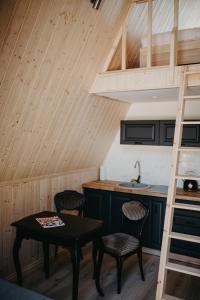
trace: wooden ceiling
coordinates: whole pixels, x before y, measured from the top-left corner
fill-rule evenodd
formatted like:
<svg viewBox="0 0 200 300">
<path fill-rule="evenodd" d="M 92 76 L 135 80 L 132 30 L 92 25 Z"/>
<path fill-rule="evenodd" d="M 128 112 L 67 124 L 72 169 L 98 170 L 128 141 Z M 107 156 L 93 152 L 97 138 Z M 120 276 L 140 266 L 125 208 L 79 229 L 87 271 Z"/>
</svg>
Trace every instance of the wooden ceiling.
<svg viewBox="0 0 200 300">
<path fill-rule="evenodd" d="M 127 28 L 128 32 L 127 37 L 127 42 L 128 46 L 127 48 L 128 60 L 127 65 L 130 67 L 139 67 L 139 51 L 141 44 L 141 37 L 144 37 L 147 33 L 147 3 L 142 3 L 140 4 L 132 4 L 132 10 L 129 16 L 128 24 Z M 173 22 L 173 0 L 153 0 L 153 34 L 170 31 L 172 30 Z M 184 29 L 191 28 L 200 27 L 200 1 L 192 0 L 179 0 L 179 29 Z M 110 70 L 116 69 L 120 69 L 120 46 L 117 50 L 110 67 Z"/>
<path fill-rule="evenodd" d="M 128 8 L 128 2 L 121 0 L 110 0 L 103 4 L 98 11 L 91 8 L 91 3 L 87 0 L 36 0 L 0 0 L 0 7 L 0 161 L 0 181 L 26 178 L 101 165 L 119 126 L 119 120 L 125 116 L 128 108 L 127 104 L 111 101 L 101 97 L 92 96 L 87 94 L 96 74 L 100 70 Z"/>
</svg>

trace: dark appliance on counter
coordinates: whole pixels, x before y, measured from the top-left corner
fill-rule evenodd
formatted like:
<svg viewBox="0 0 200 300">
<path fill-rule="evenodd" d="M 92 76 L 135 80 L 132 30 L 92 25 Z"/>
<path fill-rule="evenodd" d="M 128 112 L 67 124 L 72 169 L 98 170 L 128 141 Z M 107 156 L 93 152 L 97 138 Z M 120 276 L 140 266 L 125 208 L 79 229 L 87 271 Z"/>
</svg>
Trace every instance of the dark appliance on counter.
<svg viewBox="0 0 200 300">
<path fill-rule="evenodd" d="M 184 180 L 183 189 L 186 191 L 197 191 L 198 189 L 198 184 L 196 180 Z"/>
</svg>

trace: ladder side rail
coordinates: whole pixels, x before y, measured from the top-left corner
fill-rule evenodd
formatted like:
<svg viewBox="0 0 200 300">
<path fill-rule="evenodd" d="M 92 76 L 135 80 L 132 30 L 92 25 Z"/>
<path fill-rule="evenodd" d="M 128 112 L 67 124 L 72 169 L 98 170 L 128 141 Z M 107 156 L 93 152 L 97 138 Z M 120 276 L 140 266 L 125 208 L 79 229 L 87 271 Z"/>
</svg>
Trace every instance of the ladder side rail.
<svg viewBox="0 0 200 300">
<path fill-rule="evenodd" d="M 175 201 L 176 191 L 176 186 L 177 180 L 175 179 L 178 169 L 178 163 L 180 154 L 178 150 L 181 144 L 183 127 L 181 123 L 183 117 L 185 106 L 184 97 L 186 86 L 186 82 L 185 67 L 182 68 L 181 85 L 178 102 L 177 113 L 176 124 L 175 131 L 173 149 L 173 158 L 172 162 L 168 194 L 164 226 L 162 244 L 160 260 L 160 265 L 158 277 L 158 283 L 156 296 L 156 300 L 161 300 L 163 296 L 163 291 L 165 290 L 166 278 L 166 272 L 165 268 L 169 255 L 170 247 L 171 243 L 171 239 L 168 238 L 169 234 L 172 230 L 173 219 L 174 213 L 174 209 L 172 205 Z"/>
<path fill-rule="evenodd" d="M 147 52 L 147 64 L 146 62 L 147 68 L 150 68 L 152 65 L 152 12 L 153 8 L 152 4 L 152 0 L 148 0 L 148 13 L 147 30 L 148 43 Z"/>
</svg>

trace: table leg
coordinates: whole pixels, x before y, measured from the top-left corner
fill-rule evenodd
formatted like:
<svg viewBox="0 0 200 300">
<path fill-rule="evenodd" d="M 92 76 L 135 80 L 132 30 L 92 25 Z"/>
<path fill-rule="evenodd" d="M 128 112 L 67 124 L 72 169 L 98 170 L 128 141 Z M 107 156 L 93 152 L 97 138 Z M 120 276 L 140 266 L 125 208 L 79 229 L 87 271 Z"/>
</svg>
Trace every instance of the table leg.
<svg viewBox="0 0 200 300">
<path fill-rule="evenodd" d="M 72 255 L 73 271 L 73 291 L 72 298 L 73 300 L 77 300 L 78 298 L 78 287 L 79 281 L 80 263 L 80 248 L 76 243 L 71 251 Z"/>
<path fill-rule="evenodd" d="M 43 250 L 44 260 L 44 264 L 45 278 L 49 278 L 49 244 L 47 242 L 43 242 Z"/>
<path fill-rule="evenodd" d="M 17 231 L 16 236 L 16 237 L 13 248 L 13 255 L 14 263 L 17 275 L 17 281 L 20 286 L 22 286 L 22 275 L 20 262 L 19 255 L 19 249 L 20 249 L 23 238 Z"/>
<path fill-rule="evenodd" d="M 95 240 L 93 242 L 92 254 L 93 264 L 93 279 L 97 278 L 96 277 L 97 267 L 97 244 Z"/>
</svg>

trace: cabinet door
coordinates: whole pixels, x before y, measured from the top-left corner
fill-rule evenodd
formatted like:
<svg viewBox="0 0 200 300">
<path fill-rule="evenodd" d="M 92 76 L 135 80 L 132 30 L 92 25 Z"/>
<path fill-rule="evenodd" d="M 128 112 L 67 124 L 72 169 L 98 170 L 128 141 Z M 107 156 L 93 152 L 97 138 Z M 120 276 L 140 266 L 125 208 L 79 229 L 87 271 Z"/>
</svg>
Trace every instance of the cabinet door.
<svg viewBox="0 0 200 300">
<path fill-rule="evenodd" d="M 104 221 L 104 234 L 109 232 L 110 230 L 110 195 L 111 193 L 107 191 L 86 188 L 85 190 L 84 188 L 84 193 L 86 200 L 84 210 L 84 216 L 87 217 L 96 219 Z"/>
<path fill-rule="evenodd" d="M 161 249 L 163 227 L 164 223 L 164 219 L 166 200 L 165 198 L 151 197 L 142 195 L 132 194 L 118 193 L 112 192 L 111 217 L 111 231 L 114 232 L 121 231 L 125 232 L 129 234 L 133 234 L 137 235 L 137 227 L 136 222 L 128 220 L 122 213 L 122 205 L 126 202 L 134 200 L 135 201 L 139 201 L 149 208 L 149 215 L 144 226 L 143 235 L 143 246 L 155 249 Z"/>
<path fill-rule="evenodd" d="M 151 229 L 151 204 L 150 197 L 142 195 L 133 195 L 132 199 L 136 201 L 139 201 L 145 205 L 145 206 L 149 208 L 149 214 L 146 221 L 144 225 L 142 238 L 142 242 L 143 246 L 148 247 L 150 248 L 151 246 L 151 233 L 150 235 Z"/>
<path fill-rule="evenodd" d="M 199 236 L 200 236 L 200 214 L 199 212 L 195 212 L 184 210 L 176 209 L 175 212 L 174 218 L 173 231 L 192 235 Z M 193 257 L 200 258 L 200 244 L 177 240 L 172 240 L 172 242 L 171 251 L 180 254 Z"/>
<path fill-rule="evenodd" d="M 151 236 L 150 243 L 150 248 L 157 249 L 161 249 L 162 241 L 163 230 L 165 213 L 166 199 L 164 198 L 157 198 L 155 197 L 151 199 L 151 203 L 150 218 L 151 219 L 150 224 L 151 222 L 150 231 L 150 238 Z"/>
<path fill-rule="evenodd" d="M 193 125 L 184 125 L 183 132 L 182 146 L 200 146 L 200 126 L 195 124 Z M 167 146 L 173 145 L 173 141 L 175 128 L 175 122 L 174 120 L 170 120 L 168 121 L 160 121 L 160 144 L 163 145 L 169 145 Z"/>
<path fill-rule="evenodd" d="M 138 197 L 139 196 L 138 194 L 136 198 L 149 208 L 149 214 L 148 218 L 144 227 L 144 233 L 143 237 L 144 241 L 143 243 L 146 247 L 154 249 L 161 249 L 162 239 L 163 230 L 165 213 L 166 202 L 166 198 L 153 197 L 149 196 L 141 196 L 141 198 Z"/>
<path fill-rule="evenodd" d="M 121 193 L 113 192 L 112 194 L 111 213 L 111 231 L 112 233 L 117 232 L 134 233 L 134 224 L 132 223 L 130 228 L 130 223 L 128 219 L 124 217 L 122 210 L 122 207 L 125 202 L 128 202 L 132 200 L 131 195 L 132 194 Z"/>
<path fill-rule="evenodd" d="M 120 142 L 122 144 L 136 144 L 141 145 L 158 145 L 159 143 L 159 121 L 153 121 L 149 120 L 151 121 L 121 121 Z"/>
</svg>

